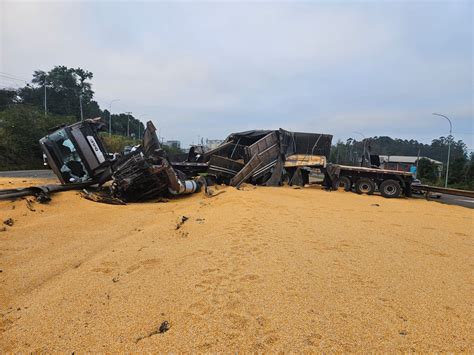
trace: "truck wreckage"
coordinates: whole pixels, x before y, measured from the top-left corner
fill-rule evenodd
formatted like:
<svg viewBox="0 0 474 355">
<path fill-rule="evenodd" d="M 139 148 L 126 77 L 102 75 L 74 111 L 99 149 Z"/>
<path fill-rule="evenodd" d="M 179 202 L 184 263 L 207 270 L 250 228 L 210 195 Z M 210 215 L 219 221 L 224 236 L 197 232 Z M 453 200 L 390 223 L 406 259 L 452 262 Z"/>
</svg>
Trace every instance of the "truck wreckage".
<svg viewBox="0 0 474 355">
<path fill-rule="evenodd" d="M 200 147 L 192 147 L 185 160 L 173 159 L 163 150 L 156 134 L 156 129 L 151 121 L 147 122 L 142 144 L 132 152 L 119 158 L 108 153 L 99 134 L 104 126 L 100 119 L 90 119 L 67 126 L 58 127 L 40 140 L 41 149 L 49 165 L 62 184 L 0 191 L 0 198 L 10 198 L 28 195 L 46 196 L 52 192 L 83 188 L 98 184 L 100 195 L 113 203 L 137 202 L 178 195 L 194 193 L 203 190 L 208 193 L 208 185 L 217 184 L 225 184 L 237 187 L 246 182 L 259 185 L 272 186 L 282 185 L 285 180 L 290 184 L 303 185 L 308 182 L 309 168 L 324 168 L 327 163 L 326 159 L 330 151 L 332 136 L 325 134 L 291 132 L 284 130 L 257 130 L 230 134 L 218 148 L 206 152 Z"/>
<path fill-rule="evenodd" d="M 178 171 L 174 170 L 160 144 L 156 134 L 156 129 L 151 121 L 147 123 L 142 145 L 132 152 L 122 157 L 110 158 L 98 133 L 103 127 L 103 123 L 97 119 L 80 122 L 60 128 L 40 140 L 40 144 L 49 165 L 63 185 L 74 184 L 96 184 L 102 187 L 107 181 L 112 181 L 111 185 L 101 190 L 102 193 L 107 192 L 110 198 L 123 202 L 136 202 L 154 199 L 170 195 L 188 194 L 199 191 L 204 183 L 202 179 L 187 179 Z"/>
<path fill-rule="evenodd" d="M 88 192 L 85 197 L 99 201 L 120 204 L 152 200 L 202 191 L 212 195 L 209 185 L 224 184 L 238 188 L 244 183 L 267 186 L 280 186 L 284 184 L 304 186 L 309 183 L 310 172 L 317 171 L 324 174 L 323 186 L 328 190 L 342 188 L 347 191 L 354 189 L 359 193 L 372 194 L 377 188 L 384 197 L 397 197 L 403 194 L 410 196 L 413 177 L 410 173 L 366 167 L 351 167 L 327 163 L 333 135 L 317 133 L 292 132 L 285 130 L 254 130 L 230 134 L 217 148 L 207 151 L 201 146 L 192 146 L 185 158 L 170 157 L 162 147 L 158 139 L 155 127 L 151 121 L 147 122 L 142 144 L 133 151 L 123 156 L 108 153 L 99 133 L 104 127 L 103 122 L 99 119 L 90 119 L 67 126 L 58 127 L 39 141 L 48 164 L 59 179 L 61 184 L 0 191 L 0 199 L 34 195 L 46 201 L 51 192 L 87 188 L 97 186 L 93 196 Z"/>
</svg>

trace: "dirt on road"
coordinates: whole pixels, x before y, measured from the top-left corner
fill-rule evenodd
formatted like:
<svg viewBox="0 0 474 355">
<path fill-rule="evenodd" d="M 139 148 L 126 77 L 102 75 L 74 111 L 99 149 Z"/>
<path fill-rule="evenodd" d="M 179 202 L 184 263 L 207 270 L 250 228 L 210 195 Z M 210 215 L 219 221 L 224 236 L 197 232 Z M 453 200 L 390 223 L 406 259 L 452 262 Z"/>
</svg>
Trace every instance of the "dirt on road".
<svg viewBox="0 0 474 355">
<path fill-rule="evenodd" d="M 106 205 L 85 200 L 75 191 L 56 194 L 48 205 L 25 201 L 0 201 L 0 351 L 31 352 L 126 351 L 437 351 L 472 352 L 473 246 L 474 210 L 413 199 L 390 199 L 342 192 L 327 192 L 317 189 L 247 187 L 242 190 L 222 188 L 224 192 L 211 199 L 199 194 L 170 200 L 166 203 L 145 203 L 122 206 Z M 0 178 L 0 188 L 29 185 L 40 180 Z M 2 224 L 11 218 L 12 226 Z"/>
</svg>

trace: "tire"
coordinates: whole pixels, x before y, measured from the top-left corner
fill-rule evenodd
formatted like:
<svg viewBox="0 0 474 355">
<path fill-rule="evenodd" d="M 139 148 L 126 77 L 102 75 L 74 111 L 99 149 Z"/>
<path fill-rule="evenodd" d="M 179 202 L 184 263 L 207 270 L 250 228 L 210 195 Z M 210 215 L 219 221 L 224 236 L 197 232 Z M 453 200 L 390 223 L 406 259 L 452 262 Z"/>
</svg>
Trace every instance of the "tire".
<svg viewBox="0 0 474 355">
<path fill-rule="evenodd" d="M 401 188 L 399 182 L 395 180 L 390 179 L 382 182 L 379 187 L 380 193 L 381 193 L 383 197 L 390 198 L 396 198 L 400 196 L 401 194 Z"/>
<path fill-rule="evenodd" d="M 350 191 L 352 187 L 352 183 L 350 179 L 348 177 L 342 176 L 344 177 L 339 177 L 334 183 L 333 188 L 334 190 L 338 190 L 343 187 L 344 191 Z"/>
<path fill-rule="evenodd" d="M 358 194 L 362 194 L 364 193 L 370 195 L 374 193 L 375 191 L 375 183 L 371 180 L 366 178 L 362 178 L 357 181 L 355 185 L 355 189 Z"/>
</svg>

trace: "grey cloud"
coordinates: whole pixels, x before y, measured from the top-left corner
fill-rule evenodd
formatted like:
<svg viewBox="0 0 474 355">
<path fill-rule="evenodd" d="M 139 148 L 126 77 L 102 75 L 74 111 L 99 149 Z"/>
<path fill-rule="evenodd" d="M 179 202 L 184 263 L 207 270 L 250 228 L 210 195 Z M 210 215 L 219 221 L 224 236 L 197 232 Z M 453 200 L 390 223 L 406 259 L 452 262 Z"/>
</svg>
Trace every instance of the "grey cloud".
<svg viewBox="0 0 474 355">
<path fill-rule="evenodd" d="M 473 87 L 472 82 L 472 6 L 468 2 L 412 3 L 345 3 L 335 5 L 325 2 L 284 3 L 280 2 L 248 3 L 75 2 L 4 2 L 2 14 L 2 48 L 1 71 L 27 77 L 36 69 L 46 69 L 58 64 L 83 67 L 95 73 L 94 89 L 102 106 L 111 98 L 121 98 L 115 108 L 148 114 L 162 128 L 168 138 L 178 138 L 187 143 L 197 139 L 197 135 L 219 138 L 232 131 L 253 128 L 287 128 L 332 133 L 344 139 L 354 130 L 363 131 L 368 135 L 386 135 L 417 138 L 427 141 L 439 135 L 443 124 L 431 117 L 431 111 L 438 110 L 450 114 L 463 138 L 472 146 Z"/>
</svg>

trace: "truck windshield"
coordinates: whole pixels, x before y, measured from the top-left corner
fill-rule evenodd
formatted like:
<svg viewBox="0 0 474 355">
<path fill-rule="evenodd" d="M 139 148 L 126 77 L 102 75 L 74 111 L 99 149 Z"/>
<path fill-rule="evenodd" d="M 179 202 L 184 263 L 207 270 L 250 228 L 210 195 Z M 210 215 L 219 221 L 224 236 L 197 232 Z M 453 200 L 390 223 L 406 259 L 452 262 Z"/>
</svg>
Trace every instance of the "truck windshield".
<svg viewBox="0 0 474 355">
<path fill-rule="evenodd" d="M 62 165 L 58 167 L 66 181 L 71 182 L 81 182 L 86 181 L 90 178 L 77 150 L 73 143 L 69 138 L 65 130 L 61 129 L 49 135 L 49 140 L 54 143 L 59 154 L 58 158 L 61 160 Z"/>
</svg>

